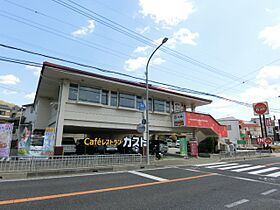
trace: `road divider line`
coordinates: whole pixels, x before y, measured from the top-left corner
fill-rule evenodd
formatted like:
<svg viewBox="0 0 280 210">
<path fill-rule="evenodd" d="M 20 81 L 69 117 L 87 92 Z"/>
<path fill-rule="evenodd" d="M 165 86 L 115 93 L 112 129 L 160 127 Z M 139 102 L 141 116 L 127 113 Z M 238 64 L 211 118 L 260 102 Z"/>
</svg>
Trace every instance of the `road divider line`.
<svg viewBox="0 0 280 210">
<path fill-rule="evenodd" d="M 230 208 L 243 204 L 247 202 L 248 202 L 250 201 L 246 199 L 242 199 L 242 200 L 237 201 L 230 204 L 225 205 L 225 207 Z"/>
<path fill-rule="evenodd" d="M 261 195 L 267 195 L 272 193 L 278 191 L 277 189 L 272 189 L 270 190 L 269 190 L 265 192 L 261 193 Z"/>
<path fill-rule="evenodd" d="M 217 165 L 205 167 L 208 168 L 215 168 L 224 167 L 231 166 L 238 165 L 238 163 L 231 163 L 229 164 Z"/>
<path fill-rule="evenodd" d="M 162 184 L 169 183 L 192 180 L 216 175 L 215 173 L 207 173 L 209 174 L 205 174 L 196 176 L 180 178 L 169 180 L 165 180 L 161 181 L 138 184 L 123 186 L 116 187 L 110 188 L 106 188 L 95 190 L 82 191 L 69 193 L 56 194 L 52 195 L 33 197 L 16 199 L 10 200 L 6 200 L 0 201 L 0 205 L 4 205 L 20 203 L 31 202 L 46 200 L 61 198 L 68 197 L 83 195 L 94 194 L 107 192 L 121 190 L 137 188 L 142 187 L 157 185 Z"/>
<path fill-rule="evenodd" d="M 166 179 L 159 177 L 151 175 L 137 171 L 128 171 L 129 173 L 143 177 L 154 180 L 159 181 L 163 181 L 168 180 Z"/>
<path fill-rule="evenodd" d="M 255 171 L 252 172 L 248 172 L 248 174 L 254 174 L 254 175 L 263 173 L 276 170 L 280 168 L 277 167 L 270 167 L 272 168 L 268 168 Z"/>
<path fill-rule="evenodd" d="M 256 165 L 258 166 L 254 166 L 240 169 L 230 170 L 234 172 L 239 172 L 248 171 L 260 168 L 264 168 L 266 166 L 260 165 Z"/>
<path fill-rule="evenodd" d="M 215 162 L 213 163 L 199 164 L 193 166 L 201 167 L 199 166 L 206 166 L 215 165 L 224 164 L 228 162 Z"/>
<path fill-rule="evenodd" d="M 221 168 L 217 168 L 220 170 L 224 170 L 233 169 L 245 167 L 252 166 L 249 164 L 244 164 L 242 165 L 238 165 L 226 167 Z"/>
</svg>

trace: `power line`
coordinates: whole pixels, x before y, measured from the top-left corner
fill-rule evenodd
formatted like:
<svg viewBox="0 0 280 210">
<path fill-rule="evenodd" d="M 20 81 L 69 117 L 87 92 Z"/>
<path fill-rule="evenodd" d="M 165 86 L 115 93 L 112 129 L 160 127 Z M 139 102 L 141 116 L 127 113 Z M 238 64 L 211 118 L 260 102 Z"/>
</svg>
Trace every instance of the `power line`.
<svg viewBox="0 0 280 210">
<path fill-rule="evenodd" d="M 67 0 L 74 5 L 69 4 L 64 1 L 60 0 L 52 0 L 52 1 L 65 7 L 73 11 L 86 17 L 91 18 L 100 23 L 116 31 L 145 44 L 149 46 L 154 47 L 153 40 L 150 39 L 128 28 L 109 19 L 75 2 L 71 0 Z M 178 59 L 192 64 L 205 69 L 220 76 L 222 76 L 227 77 L 231 79 L 236 79 L 240 77 L 238 77 L 223 71 L 204 63 L 194 59 L 181 53 L 166 47 L 162 47 L 161 51 L 173 56 L 174 57 Z M 73 5 L 79 6 L 82 10 L 74 6 Z M 95 15 L 92 15 L 87 12 L 89 12 Z"/>
<path fill-rule="evenodd" d="M 60 58 L 31 51 L 6 45 L 0 43 L 0 46 L 6 48 L 19 51 L 30 54 L 40 56 L 47 58 L 64 62 L 69 63 L 87 68 L 95 69 L 104 73 L 108 73 L 131 78 L 142 81 L 144 81 L 144 79 L 126 74 L 114 71 L 108 70 L 90 65 L 76 62 Z M 224 100 L 245 106 L 249 107 L 253 106 L 251 104 L 235 100 L 229 99 L 228 98 L 213 94 L 205 92 L 194 90 L 188 88 L 184 88 L 177 86 L 152 80 L 148 80 L 151 82 L 158 85 L 163 85 L 169 87 L 174 90 L 198 95 L 202 95 L 216 98 Z M 12 58 L 10 58 L 10 62 L 17 63 L 21 64 L 21 63 Z M 30 63 L 32 62 L 30 61 L 25 61 L 27 62 L 23 64 Z M 3 59 L 0 59 L 1 60 L 7 61 L 7 58 Z"/>
</svg>

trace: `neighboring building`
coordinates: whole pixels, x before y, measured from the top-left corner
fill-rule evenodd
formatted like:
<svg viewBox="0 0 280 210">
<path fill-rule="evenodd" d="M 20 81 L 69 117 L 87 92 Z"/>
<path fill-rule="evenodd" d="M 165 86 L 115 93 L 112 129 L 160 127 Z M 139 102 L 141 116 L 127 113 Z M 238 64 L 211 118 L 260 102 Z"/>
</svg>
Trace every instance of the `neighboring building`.
<svg viewBox="0 0 280 210">
<path fill-rule="evenodd" d="M 241 139 L 246 140 L 248 145 L 251 146 L 253 143 L 253 145 L 257 145 L 257 138 L 261 136 L 261 127 L 259 123 L 248 122 L 240 120 L 240 124 L 239 122 L 240 127 L 240 131 Z"/>
<path fill-rule="evenodd" d="M 218 122 L 223 125 L 227 126 L 228 136 L 229 141 L 237 146 L 239 142 L 237 141 L 240 140 L 240 133 L 239 124 L 239 120 L 233 117 L 227 117 L 225 118 L 218 119 Z"/>
<path fill-rule="evenodd" d="M 10 119 L 11 112 L 11 108 L 9 106 L 0 104 L 0 123 L 8 123 Z"/>
<path fill-rule="evenodd" d="M 72 136 L 80 136 L 92 138 L 108 139 L 120 139 L 126 136 L 142 136 L 137 131 L 137 127 L 144 117 L 143 103 L 145 100 L 145 92 L 146 88 L 145 84 L 115 78 L 91 73 L 67 67 L 45 62 L 43 66 L 33 106 L 29 105 L 24 113 L 27 121 L 32 123 L 34 132 L 44 132 L 45 128 L 50 127 L 56 128 L 56 146 L 62 145 L 62 138 Z M 204 105 L 211 104 L 210 100 L 205 99 L 173 91 L 163 88 L 149 85 L 149 125 L 151 137 L 157 138 L 157 135 L 179 133 L 192 134 L 191 136 L 200 140 L 209 136 L 214 136 L 218 138 L 222 138 L 227 136 L 225 127 L 221 125 L 212 117 L 206 114 L 194 113 L 196 107 Z"/>
</svg>

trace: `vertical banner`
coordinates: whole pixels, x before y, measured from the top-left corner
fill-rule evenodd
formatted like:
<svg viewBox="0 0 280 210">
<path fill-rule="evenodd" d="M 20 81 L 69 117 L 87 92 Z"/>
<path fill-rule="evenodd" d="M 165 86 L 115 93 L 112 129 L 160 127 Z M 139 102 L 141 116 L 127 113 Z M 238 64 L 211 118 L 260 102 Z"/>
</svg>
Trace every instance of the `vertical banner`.
<svg viewBox="0 0 280 210">
<path fill-rule="evenodd" d="M 0 157 L 8 157 L 10 153 L 10 149 L 12 138 L 13 124 L 0 124 Z"/>
<path fill-rule="evenodd" d="M 47 128 L 45 129 L 44 140 L 42 152 L 42 155 L 47 156 L 52 156 L 54 152 L 55 138 L 55 133 L 56 135 L 55 128 Z"/>
<path fill-rule="evenodd" d="M 190 141 L 190 150 L 191 156 L 198 157 L 198 143 L 195 141 Z"/>
<path fill-rule="evenodd" d="M 32 125 L 20 125 L 19 129 L 19 133 L 18 150 L 18 155 L 21 156 L 28 156 L 29 154 L 30 147 L 31 141 Z"/>
<path fill-rule="evenodd" d="M 180 140 L 180 155 L 184 156 L 187 155 L 187 141 L 186 137 L 181 137 Z"/>
</svg>

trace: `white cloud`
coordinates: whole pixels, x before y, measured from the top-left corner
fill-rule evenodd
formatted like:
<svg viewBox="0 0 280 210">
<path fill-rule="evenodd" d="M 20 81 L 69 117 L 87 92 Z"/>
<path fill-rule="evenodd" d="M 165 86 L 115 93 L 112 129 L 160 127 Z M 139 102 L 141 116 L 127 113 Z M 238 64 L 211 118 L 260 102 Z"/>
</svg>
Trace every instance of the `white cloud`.
<svg viewBox="0 0 280 210">
<path fill-rule="evenodd" d="M 16 91 L 7 90 L 3 90 L 2 93 L 2 94 L 7 95 L 13 95 L 17 93 Z"/>
<path fill-rule="evenodd" d="M 199 37 L 199 33 L 192 33 L 189 29 L 185 28 L 181 28 L 181 29 L 173 34 L 173 38 L 179 42 L 179 43 L 193 45 L 197 45 L 197 42 L 196 44 L 195 39 Z"/>
<path fill-rule="evenodd" d="M 155 58 L 154 58 L 152 63 L 156 65 L 159 65 L 165 62 L 165 60 L 159 57 Z"/>
<path fill-rule="evenodd" d="M 130 71 L 138 71 L 136 70 L 144 68 L 147 62 L 148 58 L 146 57 L 138 57 L 134 59 L 130 59 L 126 61 L 125 62 L 125 67 L 124 65 L 125 70 Z"/>
<path fill-rule="evenodd" d="M 194 12 L 194 7 L 192 3 L 188 0 L 139 0 L 139 5 L 141 9 L 140 13 L 144 16 L 150 16 L 157 24 L 162 23 L 166 25 L 172 26 L 176 26 L 177 25 L 181 22 L 187 20 L 190 15 Z"/>
<path fill-rule="evenodd" d="M 25 66 L 25 68 L 34 72 L 32 73 L 36 76 L 40 76 L 41 68 L 42 67 L 28 66 L 29 65 Z"/>
<path fill-rule="evenodd" d="M 276 49 L 280 47 L 280 24 L 278 24 L 278 25 L 266 27 L 259 33 L 259 38 L 264 40 L 263 41 L 263 42 L 268 45 L 273 49 Z"/>
<path fill-rule="evenodd" d="M 152 48 L 149 46 L 146 46 L 142 47 L 138 47 L 132 52 L 135 53 L 145 53 L 148 49 Z"/>
<path fill-rule="evenodd" d="M 31 92 L 31 93 L 25 95 L 24 97 L 27 99 L 33 100 L 35 97 L 36 92 L 35 94 L 35 92 Z"/>
<path fill-rule="evenodd" d="M 141 34 L 144 34 L 150 31 L 150 27 L 148 26 L 147 26 L 143 28 L 137 28 L 136 31 Z"/>
<path fill-rule="evenodd" d="M 7 74 L 9 75 L 0 75 L 0 84 L 12 84 L 12 85 L 16 84 L 20 82 L 20 79 L 17 77 L 11 74 Z"/>
<path fill-rule="evenodd" d="M 72 35 L 75 37 L 83 37 L 93 32 L 95 27 L 95 21 L 93 20 L 88 20 L 88 25 L 86 26 L 81 27 L 77 30 L 73 32 L 72 31 Z"/>
</svg>

